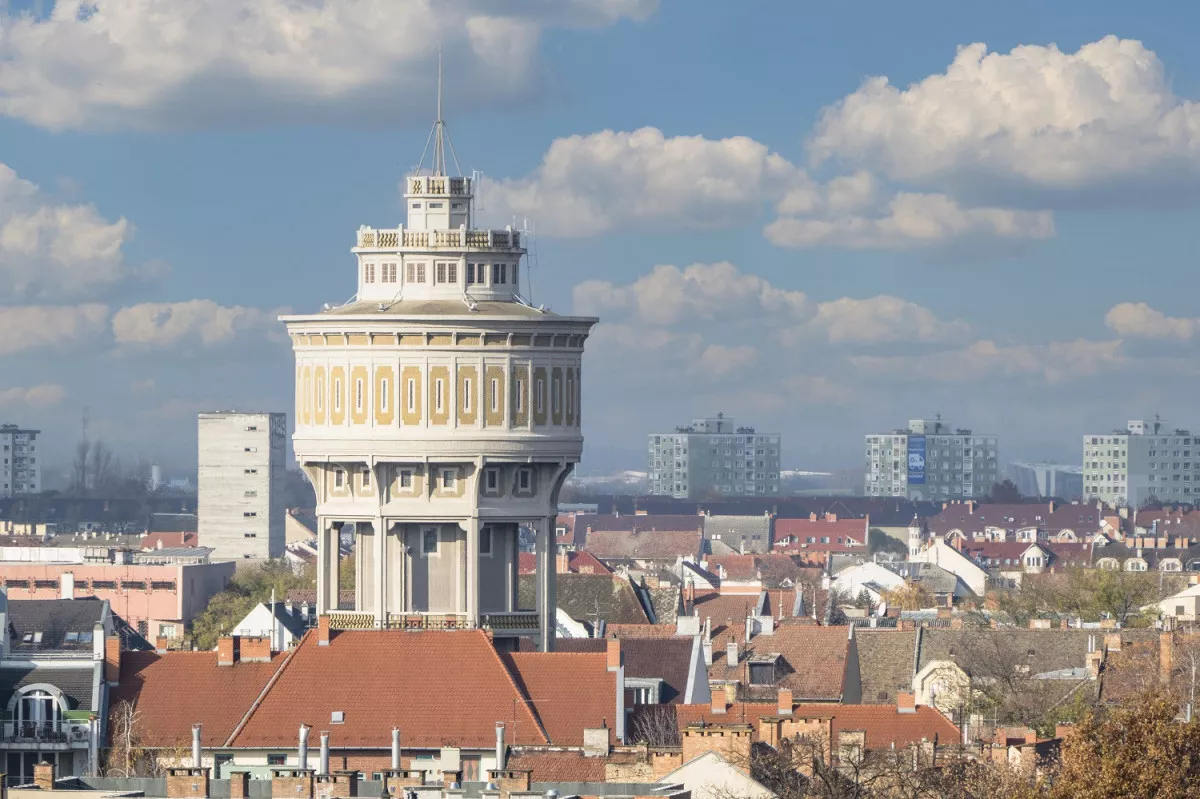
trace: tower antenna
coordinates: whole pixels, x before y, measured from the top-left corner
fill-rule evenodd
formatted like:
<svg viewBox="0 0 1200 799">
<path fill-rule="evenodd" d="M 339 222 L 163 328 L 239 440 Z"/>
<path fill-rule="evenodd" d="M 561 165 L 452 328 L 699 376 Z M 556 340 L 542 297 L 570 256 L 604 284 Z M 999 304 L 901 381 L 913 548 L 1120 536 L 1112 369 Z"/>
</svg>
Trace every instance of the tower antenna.
<svg viewBox="0 0 1200 799">
<path fill-rule="evenodd" d="M 428 138 L 416 171 L 420 174 L 431 141 L 433 145 L 433 152 L 432 175 L 436 177 L 446 176 L 446 146 L 449 146 L 450 154 L 459 175 L 463 174 L 443 117 L 442 103 L 443 85 L 442 49 L 439 42 L 438 50 L 437 95 L 436 118 Z"/>
</svg>

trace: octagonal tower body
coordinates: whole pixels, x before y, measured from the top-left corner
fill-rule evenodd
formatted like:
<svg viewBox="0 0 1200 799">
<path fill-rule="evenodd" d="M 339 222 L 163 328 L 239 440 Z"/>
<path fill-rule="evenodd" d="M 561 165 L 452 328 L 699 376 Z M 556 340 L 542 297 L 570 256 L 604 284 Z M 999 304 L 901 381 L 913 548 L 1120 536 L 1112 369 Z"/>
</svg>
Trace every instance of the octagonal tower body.
<svg viewBox="0 0 1200 799">
<path fill-rule="evenodd" d="M 581 456 L 581 356 L 595 318 L 560 316 L 526 302 L 520 292 L 524 250 L 520 231 L 473 228 L 473 180 L 446 176 L 439 171 L 406 179 L 407 224 L 391 229 L 359 228 L 355 248 L 359 286 L 354 301 L 316 314 L 284 317 L 296 356 L 295 455 L 316 491 L 319 547 L 317 612 L 330 614 L 334 627 L 399 627 L 413 629 L 490 628 L 501 643 L 530 635 L 545 649 L 553 648 L 555 603 L 554 521 L 560 487 Z M 518 606 L 518 558 L 521 527 L 534 530 L 537 556 L 537 608 Z M 339 607 L 338 551 L 342 533 L 352 531 L 356 555 L 354 608 Z"/>
</svg>

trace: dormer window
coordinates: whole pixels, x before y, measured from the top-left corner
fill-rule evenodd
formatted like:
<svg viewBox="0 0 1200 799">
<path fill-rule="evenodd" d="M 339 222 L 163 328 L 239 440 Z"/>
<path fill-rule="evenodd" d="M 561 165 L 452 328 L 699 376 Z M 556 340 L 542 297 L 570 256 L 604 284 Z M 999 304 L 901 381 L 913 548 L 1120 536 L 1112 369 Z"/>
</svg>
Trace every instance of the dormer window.
<svg viewBox="0 0 1200 799">
<path fill-rule="evenodd" d="M 507 264 L 499 263 L 492 265 L 492 283 L 497 285 L 506 283 Z"/>
</svg>

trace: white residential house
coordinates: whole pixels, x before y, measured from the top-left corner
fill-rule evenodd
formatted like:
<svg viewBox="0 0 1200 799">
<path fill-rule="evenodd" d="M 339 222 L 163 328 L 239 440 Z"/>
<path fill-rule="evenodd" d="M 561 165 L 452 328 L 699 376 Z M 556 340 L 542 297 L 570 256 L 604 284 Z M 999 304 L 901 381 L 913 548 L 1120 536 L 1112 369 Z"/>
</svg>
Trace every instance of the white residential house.
<svg viewBox="0 0 1200 799">
<path fill-rule="evenodd" d="M 905 579 L 893 571 L 877 563 L 869 561 L 840 570 L 832 582 L 830 587 L 853 599 L 857 597 L 865 589 L 874 601 L 878 601 L 880 592 L 898 589 L 905 585 Z"/>
<path fill-rule="evenodd" d="M 659 785 L 681 785 L 690 792 L 693 799 L 724 799 L 729 796 L 747 799 L 773 799 L 776 795 L 763 785 L 752 778 L 745 771 L 715 752 L 710 751 L 694 758 L 661 778 Z"/>
<path fill-rule="evenodd" d="M 309 626 L 309 619 L 316 616 L 305 606 L 297 607 L 285 602 L 259 603 L 236 625 L 229 631 L 228 635 L 250 637 L 270 637 L 272 651 L 282 651 L 293 647 Z"/>
<path fill-rule="evenodd" d="M 1160 615 L 1173 618 L 1179 621 L 1197 621 L 1200 617 L 1200 584 L 1195 584 L 1159 602 L 1158 606 Z"/>
<path fill-rule="evenodd" d="M 910 554 L 909 561 L 932 563 L 956 575 L 978 596 L 984 596 L 987 582 L 987 572 L 968 557 L 939 539 L 935 539 L 928 547 L 915 554 Z"/>
</svg>

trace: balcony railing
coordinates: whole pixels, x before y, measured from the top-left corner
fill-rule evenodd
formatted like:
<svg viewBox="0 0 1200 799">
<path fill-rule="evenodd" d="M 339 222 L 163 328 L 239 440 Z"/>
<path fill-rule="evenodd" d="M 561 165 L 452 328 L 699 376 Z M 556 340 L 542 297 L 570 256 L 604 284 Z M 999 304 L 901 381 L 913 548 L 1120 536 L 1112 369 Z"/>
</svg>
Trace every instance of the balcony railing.
<svg viewBox="0 0 1200 799">
<path fill-rule="evenodd" d="M 88 722 L 84 721 L 65 720 L 48 722 L 13 721 L 3 722 L 3 737 L 6 742 L 51 743 L 71 743 L 86 744 L 88 733 Z"/>
<path fill-rule="evenodd" d="M 357 246 L 363 248 L 391 250 L 400 248 L 467 249 L 491 250 L 498 249 L 516 249 L 521 247 L 521 233 L 510 229 L 494 230 L 481 229 L 421 230 L 406 230 L 401 227 L 393 229 L 362 228 L 357 233 Z"/>
<path fill-rule="evenodd" d="M 474 629 L 475 625 L 466 614 L 447 613 L 389 613 L 384 624 L 380 625 L 372 613 L 357 611 L 329 612 L 331 630 L 347 630 L 384 629 L 415 631 L 440 630 L 444 631 Z M 539 627 L 538 613 L 530 611 L 486 613 L 481 615 L 479 628 L 500 631 L 537 631 Z"/>
</svg>

